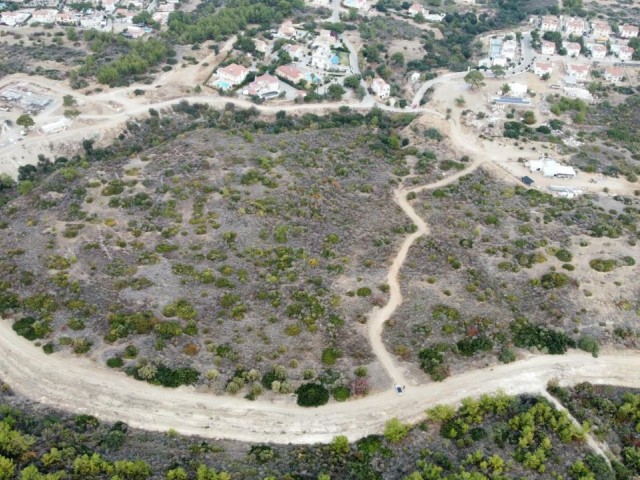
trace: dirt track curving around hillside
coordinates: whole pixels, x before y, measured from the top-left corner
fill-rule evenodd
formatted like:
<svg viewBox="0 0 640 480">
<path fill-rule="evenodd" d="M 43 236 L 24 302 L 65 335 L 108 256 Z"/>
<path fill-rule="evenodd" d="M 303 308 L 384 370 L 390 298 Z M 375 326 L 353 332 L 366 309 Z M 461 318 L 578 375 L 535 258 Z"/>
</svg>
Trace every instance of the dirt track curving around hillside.
<svg viewBox="0 0 640 480">
<path fill-rule="evenodd" d="M 72 412 L 90 414 L 104 421 L 121 420 L 135 427 L 156 431 L 166 431 L 172 428 L 184 434 L 213 438 L 224 438 L 252 442 L 297 443 L 327 442 L 339 434 L 348 436 L 352 440 L 383 431 L 385 421 L 394 416 L 405 422 L 416 422 L 424 417 L 424 409 L 440 403 L 455 403 L 465 397 L 494 392 L 502 388 L 508 394 L 540 393 L 551 378 L 558 378 L 563 384 L 587 381 L 640 388 L 640 352 L 604 354 L 596 360 L 582 352 L 571 352 L 563 356 L 534 356 L 515 363 L 487 368 L 452 377 L 441 383 L 432 383 L 407 388 L 403 396 L 398 396 L 391 390 L 344 403 L 334 403 L 313 410 L 296 407 L 291 396 L 277 403 L 247 400 L 228 396 L 218 397 L 184 388 L 174 390 L 156 387 L 135 380 L 84 359 L 69 358 L 59 354 L 47 356 L 28 341 L 15 335 L 7 321 L 0 321 L 0 377 L 16 391 L 36 401 Z"/>
</svg>

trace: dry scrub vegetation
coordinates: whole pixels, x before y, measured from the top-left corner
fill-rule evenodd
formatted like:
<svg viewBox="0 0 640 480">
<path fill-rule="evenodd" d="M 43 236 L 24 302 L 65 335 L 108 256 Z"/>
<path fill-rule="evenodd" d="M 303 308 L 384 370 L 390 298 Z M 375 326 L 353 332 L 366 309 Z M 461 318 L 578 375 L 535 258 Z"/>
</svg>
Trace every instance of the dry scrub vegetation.
<svg viewBox="0 0 640 480">
<path fill-rule="evenodd" d="M 635 262 L 639 254 L 637 243 L 638 200 L 633 198 L 588 195 L 575 199 L 556 198 L 533 189 L 508 186 L 479 171 L 447 187 L 419 194 L 413 204 L 431 227 L 433 235 L 419 239 L 411 250 L 401 275 L 405 301 L 388 324 L 385 334 L 388 347 L 403 359 L 417 362 L 435 379 L 442 379 L 453 371 L 465 368 L 471 363 L 487 363 L 497 357 L 506 362 L 515 360 L 515 347 L 537 348 L 548 353 L 563 353 L 568 347 L 577 346 L 597 354 L 598 342 L 637 345 L 639 303 Z"/>
</svg>

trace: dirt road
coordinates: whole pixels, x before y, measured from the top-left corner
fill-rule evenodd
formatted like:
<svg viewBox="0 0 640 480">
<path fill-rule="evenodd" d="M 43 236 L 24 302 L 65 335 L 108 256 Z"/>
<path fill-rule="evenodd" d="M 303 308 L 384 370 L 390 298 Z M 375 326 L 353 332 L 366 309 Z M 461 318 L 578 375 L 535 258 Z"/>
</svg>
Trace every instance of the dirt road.
<svg viewBox="0 0 640 480">
<path fill-rule="evenodd" d="M 7 321 L 0 321 L 0 376 L 16 391 L 42 403 L 73 412 L 91 414 L 105 421 L 121 420 L 135 427 L 156 431 L 166 431 L 172 428 L 184 434 L 198 435 L 209 438 L 224 438 L 255 442 L 296 443 L 327 442 L 339 434 L 348 436 L 351 440 L 382 431 L 387 418 L 397 417 L 405 422 L 414 422 L 424 418 L 424 410 L 436 404 L 457 402 L 465 397 L 494 392 L 501 389 L 510 394 L 541 392 L 552 377 L 567 383 L 583 381 L 640 387 L 640 356 L 637 352 L 604 354 L 596 360 L 584 353 L 572 352 L 563 356 L 534 356 L 519 362 L 470 372 L 450 378 L 443 383 L 431 383 L 409 388 L 399 397 L 391 390 L 344 403 L 334 403 L 313 410 L 295 407 L 292 397 L 279 397 L 279 402 L 259 401 L 254 402 L 231 396 L 218 397 L 185 388 L 175 390 L 156 387 L 134 380 L 84 359 L 69 359 L 59 354 L 48 356 L 29 342 L 15 335 Z"/>
</svg>

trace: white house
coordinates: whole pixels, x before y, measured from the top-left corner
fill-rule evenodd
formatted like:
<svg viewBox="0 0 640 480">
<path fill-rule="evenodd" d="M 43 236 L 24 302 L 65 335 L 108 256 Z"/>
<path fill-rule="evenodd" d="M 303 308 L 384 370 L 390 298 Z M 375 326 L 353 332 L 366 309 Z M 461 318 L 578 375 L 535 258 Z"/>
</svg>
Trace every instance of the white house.
<svg viewBox="0 0 640 480">
<path fill-rule="evenodd" d="M 57 12 L 55 22 L 60 25 L 77 25 L 79 17 L 79 14 L 67 11 L 62 12 Z"/>
<path fill-rule="evenodd" d="M 624 78 L 624 72 L 623 68 L 610 66 L 605 69 L 604 76 L 605 79 L 614 83 L 619 82 Z"/>
<path fill-rule="evenodd" d="M 305 55 L 305 50 L 302 46 L 298 45 L 294 45 L 288 44 L 283 47 L 283 48 L 290 56 L 293 59 L 298 60 L 302 59 Z"/>
<path fill-rule="evenodd" d="M 225 67 L 218 68 L 216 74 L 219 80 L 225 81 L 233 85 L 238 85 L 244 81 L 249 72 L 248 68 L 234 63 L 229 65 Z"/>
<path fill-rule="evenodd" d="M 33 10 L 23 9 L 15 11 L 7 12 L 2 12 L 0 19 L 0 23 L 4 24 L 11 27 L 24 25 L 31 16 Z"/>
<path fill-rule="evenodd" d="M 114 21 L 118 23 L 133 25 L 133 18 L 136 14 L 136 12 L 131 11 L 124 8 L 118 8 L 115 12 L 115 17 Z"/>
<path fill-rule="evenodd" d="M 591 53 L 593 59 L 602 59 L 606 57 L 607 53 L 607 47 L 603 45 L 599 44 L 590 44 L 589 47 L 588 47 Z"/>
<path fill-rule="evenodd" d="M 284 79 L 292 83 L 296 84 L 300 81 L 305 79 L 305 75 L 301 70 L 294 66 L 289 64 L 280 66 L 275 70 L 275 74 Z"/>
<path fill-rule="evenodd" d="M 620 37 L 625 38 L 633 38 L 638 36 L 639 30 L 638 26 L 627 24 L 625 24 L 619 27 L 619 31 Z"/>
<path fill-rule="evenodd" d="M 580 53 L 581 49 L 581 45 L 579 43 L 575 42 L 563 42 L 563 48 L 567 51 L 567 55 L 571 57 L 577 57 Z"/>
<path fill-rule="evenodd" d="M 517 49 L 517 44 L 515 40 L 507 40 L 502 43 L 500 55 L 508 59 L 512 59 L 515 57 L 516 47 Z"/>
<path fill-rule="evenodd" d="M 126 36 L 134 39 L 139 38 L 145 35 L 146 31 L 142 27 L 135 25 L 129 25 L 126 30 L 125 35 Z"/>
<path fill-rule="evenodd" d="M 584 20 L 577 18 L 569 18 L 565 23 L 564 28 L 567 35 L 574 35 L 581 36 L 585 33 L 586 29 L 586 25 Z"/>
<path fill-rule="evenodd" d="M 390 95 L 390 85 L 381 78 L 375 78 L 371 84 L 371 88 L 374 93 L 382 100 L 387 99 Z"/>
<path fill-rule="evenodd" d="M 552 42 L 543 40 L 542 43 L 541 51 L 542 55 L 551 55 L 555 54 L 555 50 L 556 46 L 555 42 Z"/>
<path fill-rule="evenodd" d="M 338 42 L 337 38 L 333 35 L 331 31 L 326 29 L 320 29 L 317 37 L 313 40 L 312 45 L 313 47 L 320 46 L 324 46 L 330 48 L 334 46 Z"/>
<path fill-rule="evenodd" d="M 627 61 L 632 59 L 634 51 L 634 49 L 628 46 L 620 46 L 618 53 L 618 56 L 620 60 L 622 60 Z"/>
<path fill-rule="evenodd" d="M 558 31 L 559 23 L 559 18 L 552 16 L 545 16 L 541 18 L 540 26 L 540 30 L 544 32 L 551 31 L 551 32 Z"/>
<path fill-rule="evenodd" d="M 249 83 L 248 88 L 243 93 L 254 96 L 266 97 L 277 96 L 280 91 L 278 78 L 268 74 L 263 74 L 265 75 L 258 76 L 253 82 Z"/>
<path fill-rule="evenodd" d="M 330 6 L 330 0 L 311 0 L 310 3 L 314 6 L 321 7 L 325 7 L 325 8 Z"/>
<path fill-rule="evenodd" d="M 281 24 L 277 32 L 278 36 L 283 38 L 292 39 L 297 36 L 297 31 L 293 25 L 292 20 L 287 20 Z"/>
<path fill-rule="evenodd" d="M 587 79 L 589 72 L 589 65 L 583 64 L 573 64 L 569 63 L 571 64 L 567 64 L 567 73 L 569 77 L 571 77 L 577 81 L 584 81 Z"/>
<path fill-rule="evenodd" d="M 424 8 L 424 6 L 419 3 L 416 2 L 411 5 L 408 10 L 408 14 L 412 17 L 414 17 L 419 14 L 421 14 L 424 16 L 428 15 L 429 11 Z"/>
<path fill-rule="evenodd" d="M 531 173 L 538 172 L 542 173 L 544 177 L 554 178 L 572 178 L 576 176 L 576 172 L 572 167 L 559 164 L 558 162 L 552 159 L 542 157 L 537 160 L 533 160 L 529 162 L 529 169 Z"/>
<path fill-rule="evenodd" d="M 539 76 L 542 76 L 546 74 L 552 75 L 553 71 L 553 62 L 535 61 L 533 67 L 533 73 Z"/>
<path fill-rule="evenodd" d="M 332 55 L 331 51 L 327 46 L 321 45 L 314 49 L 312 53 L 311 64 L 312 67 L 324 70 L 328 70 L 331 65 L 331 59 Z"/>
<path fill-rule="evenodd" d="M 39 10 L 34 10 L 30 19 L 30 23 L 36 22 L 50 24 L 55 23 L 58 11 L 54 9 L 41 9 Z"/>
<path fill-rule="evenodd" d="M 88 15 L 83 15 L 80 19 L 80 26 L 87 29 L 94 28 L 99 29 L 104 20 L 104 16 L 99 13 L 95 12 Z"/>
<path fill-rule="evenodd" d="M 119 3 L 119 0 L 102 0 L 102 4 L 104 8 L 107 13 L 111 14 L 116 11 L 116 9 Z"/>
<path fill-rule="evenodd" d="M 593 21 L 591 25 L 592 27 L 592 34 L 595 38 L 599 40 L 604 41 L 608 40 L 611 34 L 611 28 L 607 22 L 599 21 Z"/>
<path fill-rule="evenodd" d="M 511 97 L 519 97 L 519 98 L 523 97 L 527 94 L 528 88 L 527 84 L 513 82 L 515 83 L 508 83 L 509 89 L 508 96 Z"/>
</svg>

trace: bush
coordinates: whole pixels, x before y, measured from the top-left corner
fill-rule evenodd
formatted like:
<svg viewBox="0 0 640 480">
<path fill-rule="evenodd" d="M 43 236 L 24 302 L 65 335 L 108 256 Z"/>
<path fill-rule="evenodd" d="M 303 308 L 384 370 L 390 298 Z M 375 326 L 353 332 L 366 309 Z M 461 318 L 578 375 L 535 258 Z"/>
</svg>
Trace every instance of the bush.
<svg viewBox="0 0 640 480">
<path fill-rule="evenodd" d="M 599 345 L 596 339 L 590 336 L 584 335 L 586 336 L 581 336 L 578 340 L 577 344 L 578 348 L 584 351 L 591 353 L 594 358 L 598 358 L 599 349 Z"/>
<path fill-rule="evenodd" d="M 322 355 L 322 363 L 330 366 L 335 364 L 337 360 L 343 356 L 342 351 L 334 347 L 330 347 L 323 350 Z"/>
<path fill-rule="evenodd" d="M 440 343 L 421 350 L 419 353 L 420 364 L 422 369 L 431 376 L 434 381 L 443 381 L 449 374 L 448 366 L 444 365 L 444 354 L 448 349 L 448 345 Z"/>
<path fill-rule="evenodd" d="M 590 267 L 595 270 L 599 272 L 610 272 L 614 270 L 617 266 L 617 261 L 614 259 L 594 259 L 589 262 Z"/>
<path fill-rule="evenodd" d="M 461 355 L 469 357 L 481 351 L 490 351 L 493 347 L 493 343 L 488 337 L 484 336 L 478 336 L 474 338 L 470 338 L 466 337 L 457 342 L 458 351 Z"/>
<path fill-rule="evenodd" d="M 120 357 L 111 357 L 113 358 L 109 358 L 106 362 L 106 365 L 110 368 L 119 368 L 123 366 L 124 362 L 122 358 Z"/>
<path fill-rule="evenodd" d="M 575 347 L 575 341 L 562 332 L 551 330 L 538 326 L 533 326 L 525 319 L 520 318 L 510 325 L 515 346 L 520 347 L 534 347 L 551 354 L 564 354 L 569 347 Z"/>
<path fill-rule="evenodd" d="M 364 297 L 369 296 L 372 294 L 372 290 L 368 287 L 361 287 L 356 290 L 356 295 L 360 297 Z"/>
<path fill-rule="evenodd" d="M 541 277 L 541 286 L 546 289 L 562 288 L 568 284 L 570 279 L 566 274 L 559 272 L 549 272 Z"/>
<path fill-rule="evenodd" d="M 573 257 L 571 252 L 565 249 L 559 249 L 555 254 L 556 258 L 561 261 L 564 262 L 571 262 Z"/>
<path fill-rule="evenodd" d="M 302 384 L 296 391 L 297 397 L 297 405 L 305 407 L 315 407 L 323 405 L 327 403 L 329 399 L 329 391 L 322 385 L 315 383 Z"/>
<path fill-rule="evenodd" d="M 335 400 L 340 402 L 345 401 L 350 397 L 351 393 L 350 389 L 348 387 L 344 386 L 339 386 L 333 390 L 333 396 Z"/>
<path fill-rule="evenodd" d="M 50 332 L 50 328 L 46 322 L 40 321 L 32 317 L 24 317 L 14 323 L 12 327 L 17 334 L 22 336 L 31 341 L 45 337 Z"/>
<path fill-rule="evenodd" d="M 511 363 L 515 361 L 516 360 L 516 356 L 512 349 L 507 348 L 503 348 L 500 352 L 498 358 L 500 362 L 505 363 Z"/>
<path fill-rule="evenodd" d="M 396 418 L 392 418 L 386 422 L 384 434 L 385 439 L 393 443 L 397 443 L 403 439 L 407 436 L 412 426 L 403 424 Z"/>
</svg>

